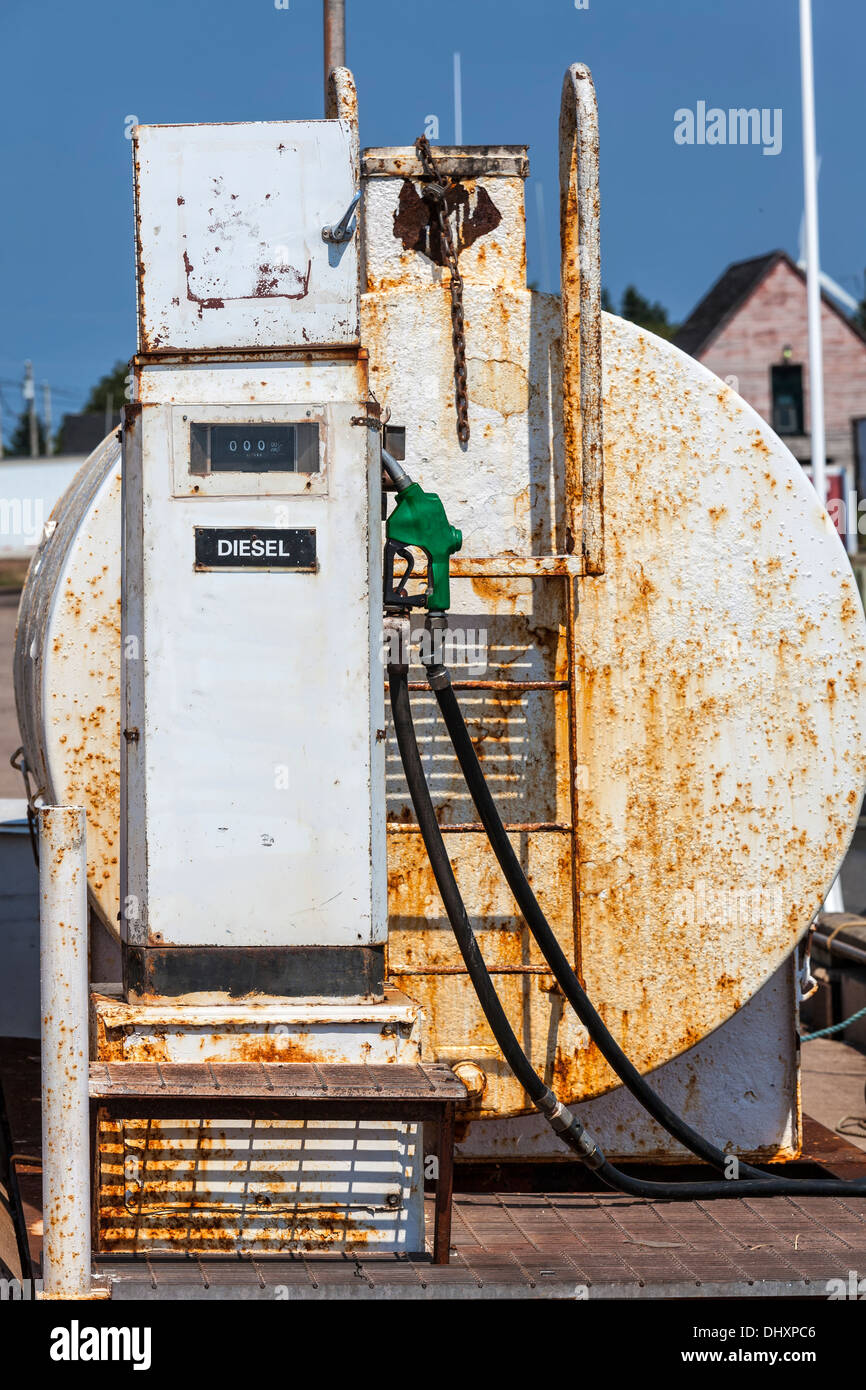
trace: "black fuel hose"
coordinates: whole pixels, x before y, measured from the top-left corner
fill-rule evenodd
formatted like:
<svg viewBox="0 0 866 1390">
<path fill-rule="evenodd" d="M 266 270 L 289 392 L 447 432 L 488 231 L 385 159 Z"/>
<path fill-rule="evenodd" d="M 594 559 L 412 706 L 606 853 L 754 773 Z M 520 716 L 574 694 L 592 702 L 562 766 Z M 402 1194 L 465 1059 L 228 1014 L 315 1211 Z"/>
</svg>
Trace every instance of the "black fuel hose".
<svg viewBox="0 0 866 1390">
<path fill-rule="evenodd" d="M 417 743 L 409 696 L 406 666 L 393 664 L 388 667 L 390 696 L 396 735 L 410 795 L 439 892 L 469 975 L 488 1023 L 508 1065 L 534 1104 L 568 1145 L 591 1167 L 600 1166 L 605 1160 L 579 1122 L 538 1076 L 516 1037 L 501 1004 L 472 929 L 447 853 L 441 831 L 437 822 Z"/>
<path fill-rule="evenodd" d="M 756 1178 L 739 1178 L 740 1164 L 734 1178 L 722 1181 L 677 1182 L 671 1183 L 647 1181 L 627 1175 L 609 1162 L 585 1127 L 538 1076 L 520 1044 L 506 1016 L 477 943 L 448 856 L 435 813 L 417 743 L 409 695 L 407 665 L 393 663 L 388 666 L 389 688 L 396 736 L 412 803 L 442 900 L 469 975 L 487 1021 L 507 1063 L 537 1109 L 579 1159 L 613 1189 L 642 1198 L 687 1200 L 737 1196 L 866 1196 L 866 1182 L 777 1178 L 762 1174 Z"/>
<path fill-rule="evenodd" d="M 731 1158 L 689 1126 L 654 1090 L 623 1051 L 599 1015 L 572 968 L 539 904 L 514 850 L 484 776 L 446 667 L 439 664 L 427 666 L 427 677 L 436 698 L 468 789 L 482 824 L 519 909 L 563 993 L 602 1055 L 625 1086 L 651 1116 L 669 1133 L 699 1158 L 723 1172 L 730 1166 Z M 756 1179 L 769 1180 L 769 1175 L 740 1161 L 740 1172 Z"/>
</svg>

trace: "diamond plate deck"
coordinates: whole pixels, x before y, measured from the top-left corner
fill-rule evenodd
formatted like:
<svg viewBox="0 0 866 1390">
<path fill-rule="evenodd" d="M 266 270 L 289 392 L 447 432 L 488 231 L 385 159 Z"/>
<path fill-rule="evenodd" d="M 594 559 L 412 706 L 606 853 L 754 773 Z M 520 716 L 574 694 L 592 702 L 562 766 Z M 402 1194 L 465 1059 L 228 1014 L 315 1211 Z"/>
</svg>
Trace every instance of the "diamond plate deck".
<svg viewBox="0 0 866 1390">
<path fill-rule="evenodd" d="M 660 1299 L 791 1296 L 826 1299 L 828 1279 L 847 1279 L 850 1270 L 866 1271 L 866 1199 L 804 1198 L 725 1199 L 702 1202 L 648 1202 L 612 1193 L 556 1191 L 455 1193 L 450 1265 L 438 1267 L 420 1257 L 301 1256 L 257 1260 L 239 1257 L 196 1259 L 107 1258 L 99 1263 L 98 1272 L 109 1279 L 114 1299 L 261 1299 L 270 1300 L 375 1299 Z M 33 1043 L 1 1039 L 0 1074 L 13 1144 L 37 1158 L 39 1102 L 38 1056 Z M 855 1147 L 807 1119 L 805 1129 L 806 1159 L 841 1177 L 866 1176 L 866 1160 Z M 33 1273 L 38 1276 L 40 1214 L 33 1209 L 27 1222 Z M 432 1234 L 433 1197 L 427 1199 L 428 1234 Z M 575 1186 L 585 1178 L 575 1171 Z M 552 1170 L 541 1164 L 539 1176 Z"/>
<path fill-rule="evenodd" d="M 464 1299 L 545 1298 L 582 1300 L 783 1297 L 828 1298 L 827 1281 L 848 1278 L 848 1270 L 866 1268 L 866 1199 L 780 1198 L 651 1203 L 615 1194 L 551 1194 L 461 1194 L 454 1197 L 451 1265 L 442 1268 L 408 1257 L 297 1257 L 286 1260 L 242 1260 L 102 1261 L 98 1270 L 110 1280 L 113 1299 L 213 1299 L 316 1300 L 345 1298 L 392 1299 Z"/>
</svg>

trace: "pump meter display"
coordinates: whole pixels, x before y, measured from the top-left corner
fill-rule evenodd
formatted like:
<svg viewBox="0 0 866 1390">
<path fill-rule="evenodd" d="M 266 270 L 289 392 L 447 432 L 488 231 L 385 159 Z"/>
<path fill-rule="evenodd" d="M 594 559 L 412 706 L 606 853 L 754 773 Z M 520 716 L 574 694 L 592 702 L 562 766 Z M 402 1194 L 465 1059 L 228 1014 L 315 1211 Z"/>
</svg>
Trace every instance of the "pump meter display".
<svg viewBox="0 0 866 1390">
<path fill-rule="evenodd" d="M 243 472 L 317 473 L 320 469 L 319 427 L 317 422 L 265 424 L 255 422 L 222 424 L 194 423 L 190 424 L 190 473 L 202 477 L 210 473 Z"/>
</svg>

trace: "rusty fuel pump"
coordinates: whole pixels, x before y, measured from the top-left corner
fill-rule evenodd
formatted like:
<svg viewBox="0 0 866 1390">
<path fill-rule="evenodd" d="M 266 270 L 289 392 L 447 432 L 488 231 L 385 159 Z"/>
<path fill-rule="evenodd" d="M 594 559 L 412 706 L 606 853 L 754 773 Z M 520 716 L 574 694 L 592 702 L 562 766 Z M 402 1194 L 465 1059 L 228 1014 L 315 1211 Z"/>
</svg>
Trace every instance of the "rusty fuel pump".
<svg viewBox="0 0 866 1390">
<path fill-rule="evenodd" d="M 564 77 L 560 138 L 562 295 L 526 287 L 523 147 L 360 148 L 354 80 L 342 65 L 330 72 L 326 121 L 139 128 L 135 142 L 140 343 L 122 447 L 106 439 L 58 509 L 22 597 L 15 688 L 47 873 L 60 855 L 70 874 L 45 879 L 43 929 L 56 988 L 50 1006 L 75 1055 L 46 1037 L 50 1202 L 74 1199 L 76 1256 L 58 1224 L 48 1266 L 66 1291 L 89 1286 L 91 1237 L 97 1254 L 422 1249 L 424 1146 L 409 1072 L 461 1115 L 458 1159 L 579 1156 L 614 1186 L 649 1194 L 616 1167 L 621 1158 L 679 1159 L 682 1144 L 718 1168 L 739 1156 L 738 1184 L 700 1185 L 700 1195 L 781 1191 L 754 1164 L 798 1152 L 800 1128 L 791 954 L 837 872 L 864 784 L 866 628 L 839 541 L 783 444 L 735 393 L 674 347 L 600 310 L 598 123 L 591 73 L 577 64 Z M 381 596 L 402 652 L 388 672 L 393 718 L 387 719 L 379 644 Z M 437 640 L 414 679 L 407 629 L 416 608 Z M 482 660 L 457 668 L 445 637 L 483 632 Z M 368 407 L 374 397 L 404 429 L 405 467 Z M 750 1106 L 741 1105 L 743 1051 L 754 1057 Z M 397 498 L 381 530 L 383 463 Z M 444 757 L 434 733 L 441 718 L 457 758 Z M 729 912 L 732 880 L 749 910 Z"/>
</svg>

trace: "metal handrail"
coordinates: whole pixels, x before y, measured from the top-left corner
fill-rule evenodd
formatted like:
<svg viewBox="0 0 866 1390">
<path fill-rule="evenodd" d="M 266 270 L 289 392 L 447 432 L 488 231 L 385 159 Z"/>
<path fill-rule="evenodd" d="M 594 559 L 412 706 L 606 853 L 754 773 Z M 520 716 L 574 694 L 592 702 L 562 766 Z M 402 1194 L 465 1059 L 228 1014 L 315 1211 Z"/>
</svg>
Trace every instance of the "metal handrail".
<svg viewBox="0 0 866 1390">
<path fill-rule="evenodd" d="M 563 85 L 560 118 L 560 183 L 563 412 L 565 441 L 567 514 L 566 524 L 567 550 L 574 551 L 580 541 L 587 575 L 602 575 L 605 567 L 604 524 L 604 470 L 603 457 L 600 232 L 598 109 L 595 90 L 589 67 L 573 63 L 566 72 Z"/>
</svg>

